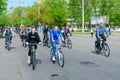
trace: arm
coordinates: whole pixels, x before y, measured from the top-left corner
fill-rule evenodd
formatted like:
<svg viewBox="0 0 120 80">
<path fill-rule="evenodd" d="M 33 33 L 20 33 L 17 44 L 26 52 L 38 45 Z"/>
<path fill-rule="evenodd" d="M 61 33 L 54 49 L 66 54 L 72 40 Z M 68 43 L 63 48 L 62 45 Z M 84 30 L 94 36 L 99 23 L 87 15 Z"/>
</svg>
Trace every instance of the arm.
<svg viewBox="0 0 120 80">
<path fill-rule="evenodd" d="M 60 30 L 60 37 L 62 40 L 63 42 L 64 40 L 63 36 Z"/>
<path fill-rule="evenodd" d="M 51 31 L 51 38 L 53 42 L 54 40 L 53 33 Z"/>
<path fill-rule="evenodd" d="M 69 33 L 71 37 L 72 35 L 72 34 L 69 29 Z"/>
<path fill-rule="evenodd" d="M 41 40 L 39 34 L 37 32 L 37 41 L 38 43 L 42 41 Z"/>
<path fill-rule="evenodd" d="M 96 30 L 96 34 L 98 38 L 99 36 L 99 28 L 97 26 Z"/>
<path fill-rule="evenodd" d="M 26 42 L 29 42 L 30 37 L 30 33 L 28 33 L 26 40 Z"/>
<path fill-rule="evenodd" d="M 107 29 L 104 27 L 105 32 L 108 38 L 109 35 Z"/>
</svg>

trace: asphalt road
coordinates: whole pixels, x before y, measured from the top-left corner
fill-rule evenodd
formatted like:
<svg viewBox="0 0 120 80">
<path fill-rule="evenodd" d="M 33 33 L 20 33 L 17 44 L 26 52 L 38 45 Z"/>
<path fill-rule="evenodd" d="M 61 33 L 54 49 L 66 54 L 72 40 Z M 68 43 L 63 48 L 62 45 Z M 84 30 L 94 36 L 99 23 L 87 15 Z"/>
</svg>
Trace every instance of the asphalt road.
<svg viewBox="0 0 120 80">
<path fill-rule="evenodd" d="M 20 38 L 17 36 L 13 38 L 13 41 L 11 46 L 11 50 L 8 52 L 4 47 L 4 39 L 1 39 L 0 42 L 0 80 L 120 80 L 120 37 L 119 35 L 110 36 L 107 42 L 109 45 L 111 50 L 111 54 L 108 58 L 101 54 L 99 55 L 96 54 L 94 48 L 94 44 L 95 38 L 91 38 L 90 36 L 86 35 L 73 35 L 71 38 L 73 44 L 73 48 L 71 49 L 66 48 L 62 48 L 63 53 L 64 51 L 65 60 L 65 64 L 63 68 L 62 68 L 57 64 L 53 64 L 50 60 L 50 49 L 46 47 L 40 46 L 38 46 L 38 48 L 37 53 L 38 51 L 37 60 L 37 66 L 35 71 L 32 70 L 32 67 L 27 66 L 27 56 L 28 48 L 26 48 L 26 49 L 22 47 Z"/>
</svg>

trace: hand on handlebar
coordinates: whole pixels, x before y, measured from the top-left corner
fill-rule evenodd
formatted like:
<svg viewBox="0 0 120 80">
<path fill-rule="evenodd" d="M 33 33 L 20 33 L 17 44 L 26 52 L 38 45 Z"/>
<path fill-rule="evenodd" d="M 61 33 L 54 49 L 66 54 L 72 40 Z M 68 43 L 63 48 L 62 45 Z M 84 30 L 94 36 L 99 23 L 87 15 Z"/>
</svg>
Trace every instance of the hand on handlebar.
<svg viewBox="0 0 120 80">
<path fill-rule="evenodd" d="M 41 45 L 41 42 L 39 42 L 39 45 Z"/>
<path fill-rule="evenodd" d="M 65 41 L 63 37 L 62 40 L 63 41 Z"/>
<path fill-rule="evenodd" d="M 26 42 L 26 46 L 27 45 L 30 43 Z"/>
</svg>

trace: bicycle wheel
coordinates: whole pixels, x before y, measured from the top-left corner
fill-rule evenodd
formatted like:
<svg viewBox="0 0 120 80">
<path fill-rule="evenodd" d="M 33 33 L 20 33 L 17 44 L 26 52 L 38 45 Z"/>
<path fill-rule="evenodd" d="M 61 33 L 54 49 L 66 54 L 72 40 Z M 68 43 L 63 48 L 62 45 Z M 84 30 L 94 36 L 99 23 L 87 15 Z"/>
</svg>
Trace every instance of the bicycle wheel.
<svg viewBox="0 0 120 80">
<path fill-rule="evenodd" d="M 95 42 L 95 51 L 98 55 L 100 53 L 100 49 L 98 48 L 98 44 L 96 40 Z"/>
<path fill-rule="evenodd" d="M 73 48 L 72 47 L 72 42 L 69 38 L 67 42 L 67 44 L 69 49 Z"/>
<path fill-rule="evenodd" d="M 60 51 L 57 53 L 58 63 L 61 67 L 64 67 L 64 55 L 62 51 Z"/>
<path fill-rule="evenodd" d="M 109 57 L 110 53 L 110 49 L 107 43 L 106 42 L 103 48 L 104 55 L 107 57 Z"/>
<path fill-rule="evenodd" d="M 10 50 L 10 42 L 8 40 L 7 48 L 9 52 Z"/>
<path fill-rule="evenodd" d="M 32 59 L 32 69 L 35 70 L 36 64 L 36 60 L 35 62 L 36 59 L 35 55 L 36 57 L 35 52 L 33 52 Z"/>
<path fill-rule="evenodd" d="M 98 53 L 97 42 L 95 40 L 95 52 Z"/>
<path fill-rule="evenodd" d="M 50 42 L 48 40 L 47 47 L 50 48 Z"/>
</svg>

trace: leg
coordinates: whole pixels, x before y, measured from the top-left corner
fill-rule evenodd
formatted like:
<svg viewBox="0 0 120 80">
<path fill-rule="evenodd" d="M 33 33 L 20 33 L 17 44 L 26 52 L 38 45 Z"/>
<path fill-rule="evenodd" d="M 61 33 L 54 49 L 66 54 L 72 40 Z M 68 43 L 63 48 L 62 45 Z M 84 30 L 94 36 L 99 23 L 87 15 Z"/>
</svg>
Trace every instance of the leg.
<svg viewBox="0 0 120 80">
<path fill-rule="evenodd" d="M 28 60 L 27 61 L 28 65 L 30 65 L 31 57 L 31 49 L 30 51 L 31 47 L 30 49 L 31 46 L 29 46 L 28 56 Z"/>
<path fill-rule="evenodd" d="M 100 38 L 96 37 L 97 39 L 97 43 L 98 43 L 97 47 L 99 48 L 100 46 Z"/>
<path fill-rule="evenodd" d="M 52 46 L 53 50 L 52 52 L 52 56 L 57 56 L 55 55 L 56 51 L 56 43 L 54 42 L 52 42 Z"/>
<path fill-rule="evenodd" d="M 44 43 L 45 37 L 45 36 L 44 34 L 43 41 Z"/>
<path fill-rule="evenodd" d="M 7 45 L 8 40 L 8 36 L 5 36 L 5 45 Z"/>
</svg>

